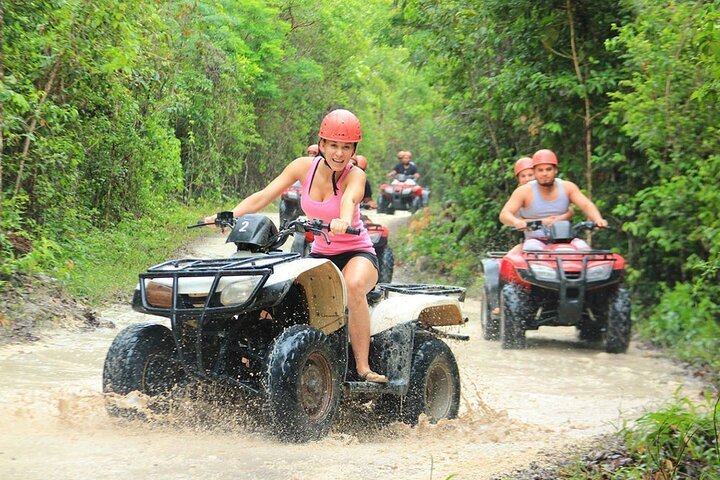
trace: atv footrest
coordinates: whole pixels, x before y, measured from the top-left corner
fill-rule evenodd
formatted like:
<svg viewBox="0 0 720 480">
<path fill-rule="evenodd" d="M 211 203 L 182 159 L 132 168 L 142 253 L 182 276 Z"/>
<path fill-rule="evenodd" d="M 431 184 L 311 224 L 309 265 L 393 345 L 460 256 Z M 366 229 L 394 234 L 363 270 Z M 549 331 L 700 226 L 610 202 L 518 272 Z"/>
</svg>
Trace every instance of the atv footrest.
<svg viewBox="0 0 720 480">
<path fill-rule="evenodd" d="M 383 384 L 381 383 L 368 382 L 364 381 L 353 381 L 344 383 L 345 393 L 350 395 L 372 393 L 388 393 L 400 395 L 407 391 L 407 384 L 404 382 L 391 382 Z"/>
</svg>

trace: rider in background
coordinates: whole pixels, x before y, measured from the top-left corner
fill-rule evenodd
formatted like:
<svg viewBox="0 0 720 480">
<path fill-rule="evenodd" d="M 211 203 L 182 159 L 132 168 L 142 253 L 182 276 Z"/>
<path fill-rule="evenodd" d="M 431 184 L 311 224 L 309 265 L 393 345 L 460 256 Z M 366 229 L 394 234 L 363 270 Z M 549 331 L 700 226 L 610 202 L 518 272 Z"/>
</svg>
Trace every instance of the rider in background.
<svg viewBox="0 0 720 480">
<path fill-rule="evenodd" d="M 380 383 L 387 383 L 387 376 L 372 372 L 369 363 L 370 329 L 370 315 L 366 294 L 376 286 L 378 278 L 378 261 L 369 234 L 361 222 L 359 206 L 364 190 L 366 176 L 362 170 L 353 166 L 350 160 L 362 138 L 361 126 L 357 117 L 350 111 L 339 109 L 327 114 L 322 121 L 319 132 L 319 153 L 317 157 L 307 156 L 295 159 L 282 172 L 263 189 L 246 198 L 233 208 L 233 215 L 237 217 L 260 211 L 281 195 L 284 190 L 297 181 L 302 181 L 301 207 L 308 217 L 318 219 L 330 224 L 331 245 L 321 242 L 313 242 L 310 256 L 316 258 L 326 258 L 333 262 L 342 273 L 348 293 L 349 334 L 358 376 L 363 380 Z M 360 235 L 352 235 L 345 233 L 348 227 L 360 229 Z M 215 222 L 216 215 L 204 218 L 206 223 Z"/>
<path fill-rule="evenodd" d="M 373 209 L 377 209 L 377 203 L 373 200 L 372 189 L 369 181 L 366 176 L 363 198 L 361 202 L 362 204 L 366 204 L 369 208 Z M 364 171 L 366 171 L 367 165 L 367 160 L 365 156 L 361 155 L 355 155 L 352 160 L 354 164 Z"/>
<path fill-rule="evenodd" d="M 408 178 L 413 177 L 416 181 L 419 177 L 418 169 L 415 163 L 411 161 L 412 157 L 411 152 L 407 151 L 399 151 L 397 155 L 400 161 L 396 165 L 386 176 L 391 177 L 397 174 L 405 174 Z"/>
<path fill-rule="evenodd" d="M 607 223 L 591 200 L 586 197 L 574 183 L 556 178 L 558 171 L 558 159 L 551 150 L 544 149 L 536 152 L 532 157 L 535 180 L 520 186 L 515 190 L 504 206 L 499 216 L 500 221 L 504 224 L 519 229 L 526 229 L 529 221 L 542 221 L 543 225 L 548 226 L 559 220 L 564 220 L 563 216 L 567 214 L 571 203 L 577 206 L 589 220 L 595 222 L 599 228 L 606 227 Z M 525 231 L 525 240 L 534 239 L 541 236 L 542 232 L 531 232 Z M 526 248 L 537 249 L 543 245 L 530 245 L 525 244 Z"/>
<path fill-rule="evenodd" d="M 312 144 L 307 147 L 306 152 L 307 156 L 312 157 L 316 157 L 319 153 L 318 145 L 316 144 Z"/>
<path fill-rule="evenodd" d="M 514 168 L 514 174 L 518 182 L 518 186 L 526 184 L 530 181 L 534 180 L 533 163 L 532 158 L 528 157 L 522 157 L 515 163 Z"/>
</svg>

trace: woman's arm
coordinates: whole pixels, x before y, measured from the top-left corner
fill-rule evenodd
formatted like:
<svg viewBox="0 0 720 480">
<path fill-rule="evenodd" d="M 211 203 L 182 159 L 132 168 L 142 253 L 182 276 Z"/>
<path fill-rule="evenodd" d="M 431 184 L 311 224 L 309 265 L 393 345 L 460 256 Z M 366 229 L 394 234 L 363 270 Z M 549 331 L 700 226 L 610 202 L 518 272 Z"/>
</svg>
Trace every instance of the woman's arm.
<svg viewBox="0 0 720 480">
<path fill-rule="evenodd" d="M 307 172 L 312 161 L 311 157 L 300 157 L 291 162 L 282 172 L 263 189 L 245 198 L 232 209 L 234 217 L 239 217 L 246 214 L 258 212 L 267 206 L 275 199 L 280 196 L 282 192 L 296 181 L 302 181 L 305 173 Z M 215 221 L 216 215 L 212 215 L 205 218 L 205 223 L 211 223 Z"/>
</svg>

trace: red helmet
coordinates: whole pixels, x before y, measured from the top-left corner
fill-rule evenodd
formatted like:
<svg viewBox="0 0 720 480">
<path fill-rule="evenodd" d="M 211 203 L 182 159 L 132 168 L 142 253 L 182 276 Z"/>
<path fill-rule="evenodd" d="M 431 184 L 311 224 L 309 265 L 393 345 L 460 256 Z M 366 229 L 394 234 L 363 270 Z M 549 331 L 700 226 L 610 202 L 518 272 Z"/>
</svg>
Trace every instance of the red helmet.
<svg viewBox="0 0 720 480">
<path fill-rule="evenodd" d="M 317 156 L 319 152 L 319 148 L 317 144 L 312 144 L 307 147 L 306 152 L 309 156 Z"/>
<path fill-rule="evenodd" d="M 558 166 L 558 161 L 556 155 L 551 150 L 547 149 L 541 149 L 533 154 L 532 161 L 533 159 L 533 167 L 543 164 L 549 164 L 553 165 Z"/>
<path fill-rule="evenodd" d="M 356 162 L 357 166 L 363 170 L 366 170 L 368 161 L 367 160 L 365 156 L 361 155 L 356 155 Z"/>
<path fill-rule="evenodd" d="M 528 157 L 523 157 L 518 160 L 515 164 L 514 169 L 514 174 L 516 178 L 520 172 L 524 170 L 533 168 L 533 159 Z"/>
<path fill-rule="evenodd" d="M 399 159 L 403 158 L 406 152 L 404 151 L 398 151 L 397 156 Z"/>
<path fill-rule="evenodd" d="M 355 143 L 361 141 L 362 137 L 362 132 L 359 119 L 350 111 L 342 109 L 336 109 L 327 114 L 322 121 L 319 132 L 319 137 L 326 140 Z"/>
</svg>

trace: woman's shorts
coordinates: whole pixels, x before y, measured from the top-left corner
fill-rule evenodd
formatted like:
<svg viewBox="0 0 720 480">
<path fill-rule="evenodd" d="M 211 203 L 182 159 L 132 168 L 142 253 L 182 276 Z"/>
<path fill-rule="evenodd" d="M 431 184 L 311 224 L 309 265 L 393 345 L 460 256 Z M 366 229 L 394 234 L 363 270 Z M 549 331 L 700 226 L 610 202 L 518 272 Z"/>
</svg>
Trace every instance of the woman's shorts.
<svg viewBox="0 0 720 480">
<path fill-rule="evenodd" d="M 309 258 L 323 258 L 328 259 L 337 266 L 337 268 L 341 271 L 353 257 L 363 257 L 368 259 L 379 273 L 379 264 L 377 256 L 375 254 L 365 251 L 348 251 L 350 252 L 345 252 L 335 255 L 325 255 L 313 253 L 310 253 Z"/>
</svg>

